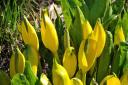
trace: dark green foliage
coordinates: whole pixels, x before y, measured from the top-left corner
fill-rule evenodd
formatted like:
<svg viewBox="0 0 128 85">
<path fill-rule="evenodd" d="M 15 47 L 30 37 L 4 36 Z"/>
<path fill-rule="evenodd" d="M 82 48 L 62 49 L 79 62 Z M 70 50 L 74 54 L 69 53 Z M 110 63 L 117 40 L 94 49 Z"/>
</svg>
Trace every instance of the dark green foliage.
<svg viewBox="0 0 128 85">
<path fill-rule="evenodd" d="M 120 76 L 122 73 L 124 62 L 126 58 L 128 50 L 128 44 L 124 42 L 121 42 L 119 46 L 115 46 L 114 49 L 114 54 L 112 64 L 112 73 L 113 71 L 116 75 Z"/>
<path fill-rule="evenodd" d="M 112 5 L 113 6 L 113 10 L 114 14 L 118 14 L 122 12 L 124 7 L 125 1 L 127 0 L 115 0 Z"/>
</svg>

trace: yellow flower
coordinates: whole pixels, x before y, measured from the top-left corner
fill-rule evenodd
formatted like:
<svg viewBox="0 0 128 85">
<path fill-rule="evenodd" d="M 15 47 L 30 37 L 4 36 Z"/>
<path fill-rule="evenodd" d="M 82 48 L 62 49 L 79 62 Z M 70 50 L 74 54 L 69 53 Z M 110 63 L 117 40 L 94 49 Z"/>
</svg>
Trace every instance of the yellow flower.
<svg viewBox="0 0 128 85">
<path fill-rule="evenodd" d="M 13 51 L 13 53 L 10 60 L 10 74 L 11 78 L 17 73 L 23 73 L 24 72 L 25 64 L 25 58 L 23 54 L 21 52 L 18 47 L 17 47 L 15 51 L 14 53 Z"/>
<path fill-rule="evenodd" d="M 103 84 L 110 85 L 121 85 L 120 80 L 118 79 L 119 78 L 113 75 L 109 75 L 107 76 L 101 81 L 100 85 L 105 85 Z"/>
<path fill-rule="evenodd" d="M 53 63 L 52 74 L 53 84 L 56 85 L 71 85 L 71 81 L 65 68 L 59 64 L 58 63 L 56 60 L 55 56 L 53 59 Z"/>
<path fill-rule="evenodd" d="M 88 43 L 86 53 L 87 58 L 86 56 L 87 59 L 88 67 L 86 68 L 86 72 L 92 67 L 96 59 L 96 54 L 97 50 L 96 52 L 97 46 L 97 40 L 95 38 L 94 32 L 91 32 L 93 33 L 89 36 Z"/>
<path fill-rule="evenodd" d="M 56 53 L 58 49 L 59 44 L 58 39 L 57 33 L 54 25 L 48 16 L 46 12 L 44 14 L 44 21 L 42 18 L 41 23 L 41 34 L 43 43 L 45 47 L 49 49 L 52 53 Z"/>
<path fill-rule="evenodd" d="M 82 40 L 82 41 L 79 48 L 78 55 L 78 65 L 80 70 L 81 68 L 82 72 L 85 72 L 88 66 L 87 60 L 86 57 L 85 50 L 84 52 L 85 44 L 86 40 Z"/>
<path fill-rule="evenodd" d="M 34 28 L 30 23 L 24 15 L 24 20 L 20 22 L 22 23 L 18 24 L 18 29 L 21 34 L 25 44 L 31 45 L 33 47 L 37 50 L 39 49 L 39 42 L 38 37 Z"/>
<path fill-rule="evenodd" d="M 72 47 L 68 47 L 65 51 L 63 58 L 63 65 L 65 69 L 66 69 L 68 73 L 70 78 L 73 77 L 74 73 L 75 74 L 77 66 L 77 58 L 74 52 L 74 48 Z"/>
<path fill-rule="evenodd" d="M 89 22 L 87 21 L 89 20 L 85 20 L 82 25 L 83 33 L 83 39 L 85 39 L 86 40 L 91 33 L 92 32 L 92 28 Z"/>
<path fill-rule="evenodd" d="M 114 45 L 119 45 L 120 42 L 125 42 L 125 37 L 123 31 L 122 26 L 117 26 L 115 30 L 114 39 Z"/>
<path fill-rule="evenodd" d="M 97 41 L 97 45 L 96 49 L 97 47 L 96 54 L 95 56 L 98 57 L 100 56 L 104 48 L 106 40 L 106 34 L 104 29 L 102 25 L 99 20 L 96 22 L 96 24 L 94 28 L 94 34 L 95 38 Z"/>
</svg>

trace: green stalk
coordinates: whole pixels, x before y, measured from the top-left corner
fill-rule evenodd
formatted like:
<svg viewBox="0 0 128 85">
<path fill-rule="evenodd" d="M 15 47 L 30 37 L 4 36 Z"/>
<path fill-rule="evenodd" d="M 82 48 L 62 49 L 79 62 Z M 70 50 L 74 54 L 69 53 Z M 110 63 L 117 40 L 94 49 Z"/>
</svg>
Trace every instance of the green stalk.
<svg viewBox="0 0 128 85">
<path fill-rule="evenodd" d="M 82 72 L 83 76 L 82 74 L 82 79 L 83 85 L 86 85 L 86 72 Z"/>
<path fill-rule="evenodd" d="M 59 64 L 61 63 L 57 52 L 55 53 L 53 53 L 54 58 L 56 59 Z"/>
<path fill-rule="evenodd" d="M 70 37 L 68 29 L 65 29 L 64 40 L 64 47 L 65 49 L 70 47 Z"/>
</svg>

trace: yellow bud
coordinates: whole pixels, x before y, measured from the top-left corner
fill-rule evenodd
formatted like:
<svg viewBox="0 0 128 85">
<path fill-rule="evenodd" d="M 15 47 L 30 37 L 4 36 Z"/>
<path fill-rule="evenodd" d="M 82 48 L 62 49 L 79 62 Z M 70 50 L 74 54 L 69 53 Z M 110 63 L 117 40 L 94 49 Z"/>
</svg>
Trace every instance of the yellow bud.
<svg viewBox="0 0 128 85">
<path fill-rule="evenodd" d="M 92 32 L 92 28 L 89 22 L 87 21 L 89 20 L 85 20 L 82 25 L 83 31 L 83 39 L 85 39 L 86 40 L 91 33 Z"/>
<path fill-rule="evenodd" d="M 10 60 L 10 74 L 11 78 L 17 73 L 23 73 L 24 72 L 25 64 L 25 57 L 24 56 L 19 49 L 20 48 L 16 48 L 15 52 L 13 52 L 13 53 Z"/>
<path fill-rule="evenodd" d="M 40 79 L 40 85 L 52 85 L 48 78 L 47 77 L 44 73 L 42 73 Z"/>
<path fill-rule="evenodd" d="M 123 31 L 122 26 L 117 26 L 115 30 L 114 39 L 114 45 L 119 45 L 120 42 L 125 42 L 125 37 Z"/>
<path fill-rule="evenodd" d="M 74 48 L 72 47 L 68 47 L 65 51 L 63 58 L 63 65 L 64 67 L 67 71 L 70 78 L 73 77 L 74 73 L 75 74 L 77 66 L 77 58 L 74 52 Z"/>
<path fill-rule="evenodd" d="M 96 55 L 94 56 L 99 57 L 100 56 L 104 48 L 106 40 L 106 34 L 104 29 L 102 25 L 99 21 L 99 19 L 96 24 L 94 30 L 94 35 L 96 40 L 97 38 L 97 46 Z"/>
<path fill-rule="evenodd" d="M 39 49 L 39 42 L 38 37 L 34 28 L 30 23 L 24 15 L 24 20 L 20 22 L 22 23 L 20 24 L 18 24 L 18 29 L 21 34 L 25 44 L 31 45 L 33 47 L 37 50 Z"/>
<path fill-rule="evenodd" d="M 88 65 L 85 53 L 84 49 L 86 40 L 82 40 L 82 41 L 79 48 L 78 55 L 78 65 L 80 70 L 81 68 L 82 72 L 85 72 L 86 68 L 88 67 Z"/>
<path fill-rule="evenodd" d="M 44 21 L 42 18 L 41 23 L 41 34 L 43 43 L 45 47 L 49 49 L 52 53 L 56 53 L 58 49 L 59 44 L 58 39 L 57 33 L 54 25 L 46 13 L 44 15 Z"/>
<path fill-rule="evenodd" d="M 20 25 L 19 23 L 18 26 L 17 24 L 18 29 L 21 34 L 23 40 L 25 44 L 28 44 L 29 42 L 29 38 L 26 27 L 25 26 L 23 20 Z"/>
<path fill-rule="evenodd" d="M 71 81 L 65 68 L 59 64 L 57 62 L 54 56 L 53 60 L 53 64 L 52 73 L 53 84 L 56 85 L 71 85 Z"/>
<path fill-rule="evenodd" d="M 120 80 L 118 79 L 119 78 L 113 75 L 109 75 L 107 76 L 101 81 L 100 85 L 105 85 L 103 84 L 110 85 L 121 85 Z"/>
<path fill-rule="evenodd" d="M 73 84 L 74 85 L 83 85 L 82 81 L 78 78 L 72 78 L 71 80 Z"/>
<path fill-rule="evenodd" d="M 92 67 L 96 59 L 96 54 L 97 40 L 95 38 L 94 32 L 91 32 L 93 33 L 89 36 L 88 43 L 86 53 L 87 58 L 86 56 L 87 59 L 88 67 L 86 68 L 86 72 Z"/>
</svg>

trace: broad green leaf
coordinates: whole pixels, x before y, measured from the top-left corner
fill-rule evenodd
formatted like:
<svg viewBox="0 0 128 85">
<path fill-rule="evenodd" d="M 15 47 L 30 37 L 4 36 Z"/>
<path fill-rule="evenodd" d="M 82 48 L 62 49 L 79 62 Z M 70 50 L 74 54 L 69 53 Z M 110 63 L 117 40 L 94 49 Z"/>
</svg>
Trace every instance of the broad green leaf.
<svg viewBox="0 0 128 85">
<path fill-rule="evenodd" d="M 81 16 L 80 18 L 81 14 L 80 16 L 80 11 L 79 10 L 81 9 L 76 8 L 75 15 L 75 19 L 73 24 L 72 25 L 71 30 L 70 28 L 69 32 L 71 39 L 72 40 L 74 45 L 76 49 L 78 49 L 80 44 L 82 40 L 82 34 L 83 36 L 82 31 Z"/>
<path fill-rule="evenodd" d="M 109 66 L 111 58 L 111 51 L 113 46 L 113 42 L 112 38 L 113 40 L 111 32 L 107 31 L 106 33 L 107 37 L 106 35 L 106 41 L 104 49 L 101 55 L 98 60 L 98 65 L 96 77 L 98 83 L 100 83 L 102 80 L 108 73 Z"/>
<path fill-rule="evenodd" d="M 26 76 L 23 74 L 17 73 L 19 74 L 14 75 L 14 76 L 11 81 L 11 85 L 30 85 L 27 79 L 26 80 Z M 2 85 L 4 85 L 3 83 Z"/>
<path fill-rule="evenodd" d="M 3 85 L 10 85 L 10 78 L 9 77 L 4 71 L 0 70 L 0 84 Z"/>
<path fill-rule="evenodd" d="M 109 1 L 111 0 L 96 0 L 92 3 L 94 3 L 92 7 L 90 8 L 89 17 L 89 21 L 90 21 L 92 26 L 94 26 L 94 24 L 95 24 L 97 19 L 103 17 L 106 10 L 106 7 L 109 5 Z"/>
<path fill-rule="evenodd" d="M 24 73 L 26 77 L 30 84 L 31 85 L 35 85 L 36 84 L 38 79 L 37 78 L 34 74 L 32 70 L 31 65 L 29 61 L 26 61 L 25 64 L 25 68 Z"/>
<path fill-rule="evenodd" d="M 91 9 L 94 4 L 94 2 L 97 0 L 84 0 L 86 3 L 89 9 Z"/>
</svg>

